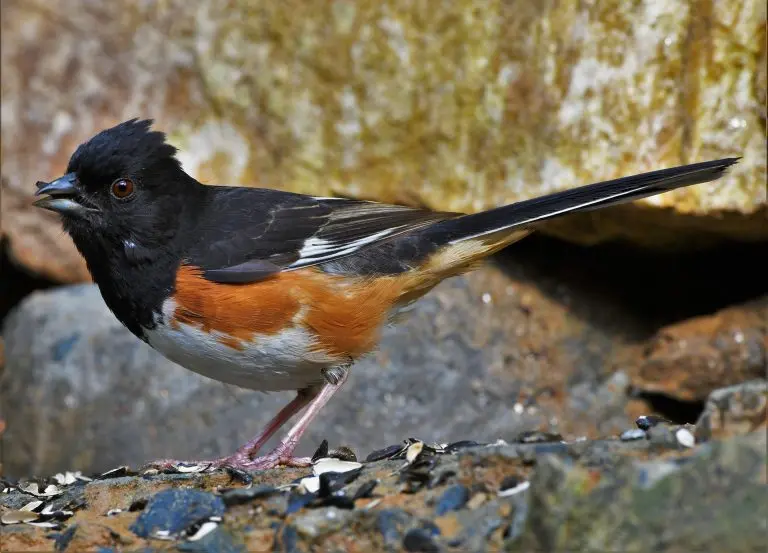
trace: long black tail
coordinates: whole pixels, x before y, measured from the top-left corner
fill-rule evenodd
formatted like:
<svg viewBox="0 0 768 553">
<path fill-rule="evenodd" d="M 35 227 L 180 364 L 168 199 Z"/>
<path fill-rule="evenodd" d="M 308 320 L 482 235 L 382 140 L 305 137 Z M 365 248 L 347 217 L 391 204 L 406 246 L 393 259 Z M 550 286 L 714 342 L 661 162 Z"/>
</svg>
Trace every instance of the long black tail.
<svg viewBox="0 0 768 553">
<path fill-rule="evenodd" d="M 482 212 L 451 219 L 431 226 L 426 231 L 436 243 L 451 244 L 491 235 L 498 236 L 510 231 L 510 238 L 517 232 L 519 237 L 524 236 L 519 231 L 536 223 L 571 213 L 597 209 L 628 202 L 683 187 L 715 180 L 723 176 L 728 168 L 736 163 L 740 158 L 726 158 L 670 168 L 588 185 L 523 201 Z"/>
</svg>

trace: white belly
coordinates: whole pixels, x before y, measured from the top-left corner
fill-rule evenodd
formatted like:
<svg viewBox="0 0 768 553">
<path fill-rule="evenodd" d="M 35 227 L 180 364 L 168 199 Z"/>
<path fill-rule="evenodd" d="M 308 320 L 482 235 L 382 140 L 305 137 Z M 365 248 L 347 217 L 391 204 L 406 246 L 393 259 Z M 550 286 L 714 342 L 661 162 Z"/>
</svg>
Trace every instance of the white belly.
<svg viewBox="0 0 768 553">
<path fill-rule="evenodd" d="M 227 336 L 213 332 L 206 332 L 195 326 L 179 323 L 171 327 L 158 318 L 156 328 L 144 331 L 149 344 L 169 359 L 185 368 L 207 377 L 248 389 L 266 391 L 298 390 L 325 381 L 320 370 L 334 365 L 337 360 L 312 352 L 313 339 L 305 329 L 298 327 L 287 329 L 276 334 L 257 337 L 252 341 L 240 343 L 241 349 L 227 344 Z"/>
</svg>

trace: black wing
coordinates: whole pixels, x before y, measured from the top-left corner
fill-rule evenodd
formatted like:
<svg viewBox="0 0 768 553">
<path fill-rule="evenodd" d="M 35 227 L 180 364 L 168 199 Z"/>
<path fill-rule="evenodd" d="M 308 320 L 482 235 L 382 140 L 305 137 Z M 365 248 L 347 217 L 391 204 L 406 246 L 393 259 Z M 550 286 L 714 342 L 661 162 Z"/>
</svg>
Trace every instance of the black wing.
<svg viewBox="0 0 768 553">
<path fill-rule="evenodd" d="M 232 187 L 212 187 L 209 202 L 194 234 L 198 238 L 187 250 L 186 261 L 201 268 L 206 279 L 224 283 L 243 283 L 255 281 L 276 273 L 324 263 L 348 256 L 363 248 L 459 215 L 351 199 L 314 197 L 268 189 L 255 189 Z"/>
</svg>

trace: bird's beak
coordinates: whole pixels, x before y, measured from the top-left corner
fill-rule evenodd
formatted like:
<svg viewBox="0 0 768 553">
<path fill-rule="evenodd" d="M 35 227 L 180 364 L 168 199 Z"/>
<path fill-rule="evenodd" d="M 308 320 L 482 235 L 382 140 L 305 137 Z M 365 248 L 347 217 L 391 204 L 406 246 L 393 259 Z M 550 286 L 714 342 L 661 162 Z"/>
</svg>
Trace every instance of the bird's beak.
<svg viewBox="0 0 768 553">
<path fill-rule="evenodd" d="M 95 210 L 82 204 L 78 201 L 79 193 L 76 176 L 74 173 L 70 173 L 48 183 L 42 182 L 37 182 L 38 191 L 34 195 L 39 196 L 45 194 L 49 196 L 36 201 L 33 205 L 59 213 L 69 215 L 82 215 L 87 212 Z"/>
</svg>

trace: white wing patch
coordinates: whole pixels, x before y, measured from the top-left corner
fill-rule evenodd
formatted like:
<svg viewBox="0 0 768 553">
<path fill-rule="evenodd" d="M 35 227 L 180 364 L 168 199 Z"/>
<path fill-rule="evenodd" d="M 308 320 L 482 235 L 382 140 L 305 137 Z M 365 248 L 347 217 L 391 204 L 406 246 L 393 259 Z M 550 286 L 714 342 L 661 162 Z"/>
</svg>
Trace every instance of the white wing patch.
<svg viewBox="0 0 768 553">
<path fill-rule="evenodd" d="M 312 237 L 305 241 L 303 246 L 299 253 L 299 259 L 290 265 L 289 268 L 294 268 L 323 261 L 350 254 L 356 251 L 366 245 L 377 241 L 405 227 L 405 225 L 394 226 L 375 233 L 347 242 L 341 242 Z"/>
</svg>

